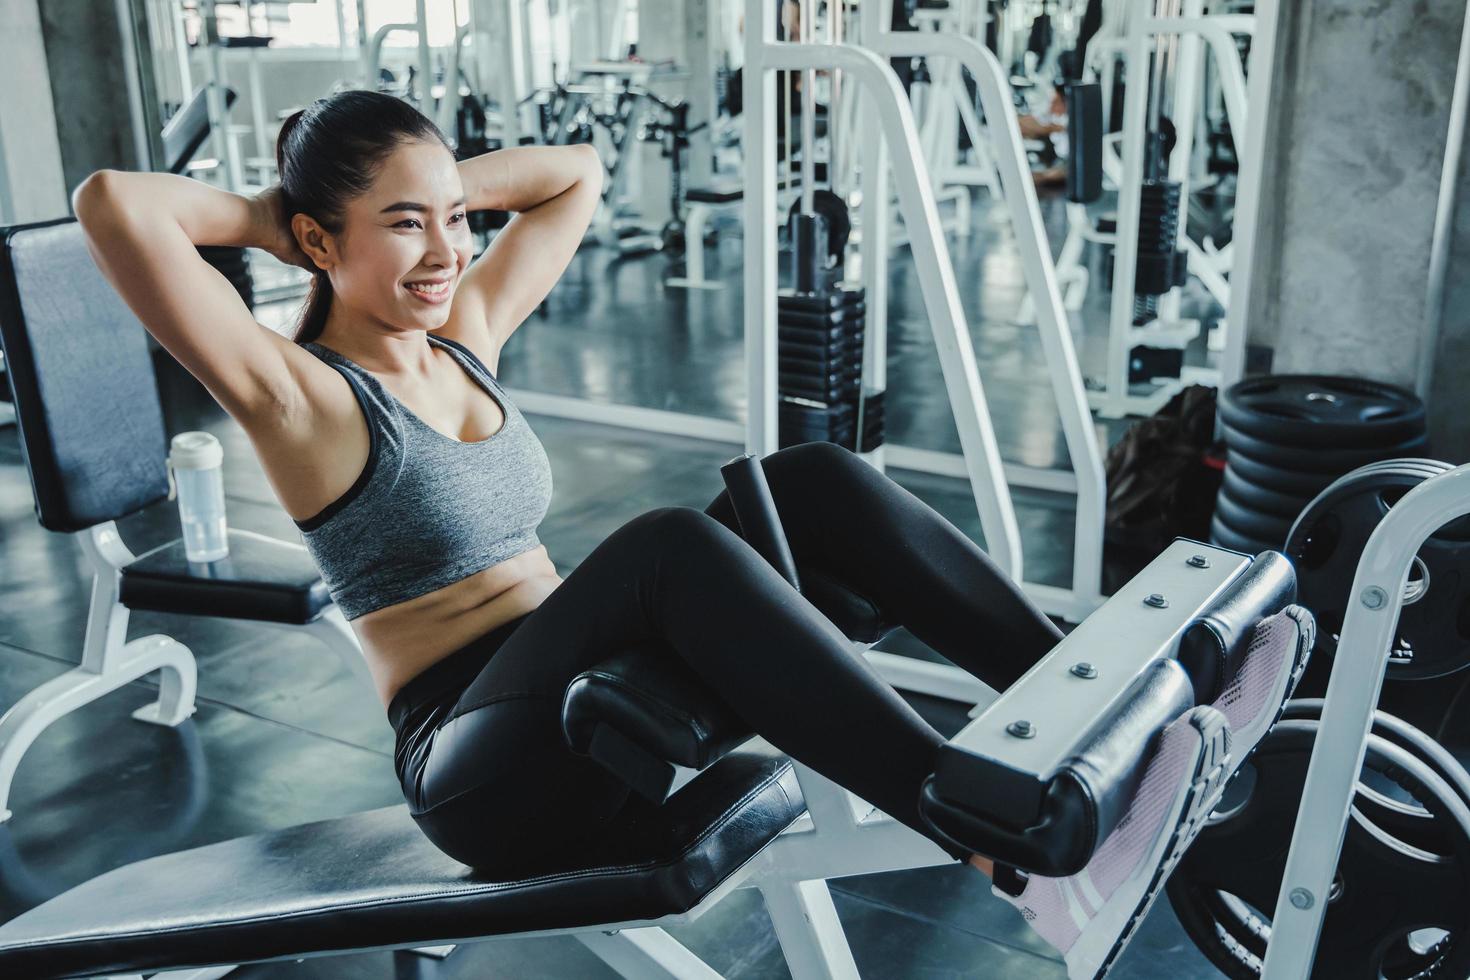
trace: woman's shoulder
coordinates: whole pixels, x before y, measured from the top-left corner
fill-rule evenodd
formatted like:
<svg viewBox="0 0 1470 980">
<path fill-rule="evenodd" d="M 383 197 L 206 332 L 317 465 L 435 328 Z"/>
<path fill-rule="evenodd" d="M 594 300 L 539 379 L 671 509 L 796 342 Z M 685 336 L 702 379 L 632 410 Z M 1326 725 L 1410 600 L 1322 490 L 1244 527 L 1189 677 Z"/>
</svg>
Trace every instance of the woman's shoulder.
<svg viewBox="0 0 1470 980">
<path fill-rule="evenodd" d="M 347 372 L 336 366 L 330 355 L 320 356 L 302 345 L 294 345 L 299 353 L 292 360 L 298 395 L 293 404 L 283 405 L 275 419 L 256 419 L 243 423 L 280 502 L 293 519 L 300 521 L 314 517 L 353 484 L 369 458 L 372 436 Z"/>
</svg>

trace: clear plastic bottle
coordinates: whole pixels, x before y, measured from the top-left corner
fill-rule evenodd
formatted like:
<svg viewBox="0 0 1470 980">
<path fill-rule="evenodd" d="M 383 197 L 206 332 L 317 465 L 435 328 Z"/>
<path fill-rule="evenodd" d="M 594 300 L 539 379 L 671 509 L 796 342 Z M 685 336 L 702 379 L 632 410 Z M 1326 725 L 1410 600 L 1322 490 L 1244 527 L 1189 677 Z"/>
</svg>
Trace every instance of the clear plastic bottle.
<svg viewBox="0 0 1470 980">
<path fill-rule="evenodd" d="M 226 557 L 229 553 L 222 476 L 223 450 L 218 440 L 210 433 L 194 431 L 177 434 L 171 441 L 168 463 L 170 478 L 170 498 L 177 496 L 187 559 L 191 562 L 212 562 Z"/>
</svg>

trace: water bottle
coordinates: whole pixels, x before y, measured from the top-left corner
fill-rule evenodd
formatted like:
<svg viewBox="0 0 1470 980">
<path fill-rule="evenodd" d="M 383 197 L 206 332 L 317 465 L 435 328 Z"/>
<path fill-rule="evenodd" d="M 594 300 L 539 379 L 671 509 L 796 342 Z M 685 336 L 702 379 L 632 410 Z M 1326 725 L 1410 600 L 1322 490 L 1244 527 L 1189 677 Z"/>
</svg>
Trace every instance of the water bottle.
<svg viewBox="0 0 1470 980">
<path fill-rule="evenodd" d="M 194 431 L 177 434 L 171 441 L 168 463 L 171 499 L 177 496 L 187 560 L 191 562 L 213 562 L 229 554 L 222 477 L 223 450 L 218 440 L 207 432 Z"/>
</svg>

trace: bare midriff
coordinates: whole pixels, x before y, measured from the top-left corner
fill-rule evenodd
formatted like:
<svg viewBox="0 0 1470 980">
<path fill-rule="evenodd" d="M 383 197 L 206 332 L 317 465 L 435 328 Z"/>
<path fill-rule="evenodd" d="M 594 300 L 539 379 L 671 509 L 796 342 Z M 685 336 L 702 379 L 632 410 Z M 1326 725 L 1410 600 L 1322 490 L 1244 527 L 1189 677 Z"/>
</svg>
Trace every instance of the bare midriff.
<svg viewBox="0 0 1470 980">
<path fill-rule="evenodd" d="M 430 593 L 367 614 L 351 621 L 381 700 L 385 708 L 404 684 L 438 661 L 498 627 L 536 609 L 562 583 L 543 545 L 528 551 Z"/>
</svg>

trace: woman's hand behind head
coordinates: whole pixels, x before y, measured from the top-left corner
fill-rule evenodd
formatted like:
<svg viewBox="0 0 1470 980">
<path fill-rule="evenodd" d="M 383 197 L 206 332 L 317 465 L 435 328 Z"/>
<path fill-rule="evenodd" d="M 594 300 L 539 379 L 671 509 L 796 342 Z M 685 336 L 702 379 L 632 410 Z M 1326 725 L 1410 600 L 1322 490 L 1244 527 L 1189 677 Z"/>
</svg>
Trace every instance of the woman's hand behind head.
<svg viewBox="0 0 1470 980">
<path fill-rule="evenodd" d="M 251 201 L 257 213 L 257 223 L 260 230 L 257 245 L 282 262 L 314 273 L 319 270 L 313 261 L 301 250 L 291 229 L 291 216 L 287 214 L 280 184 L 275 184 L 258 195 Z"/>
</svg>

